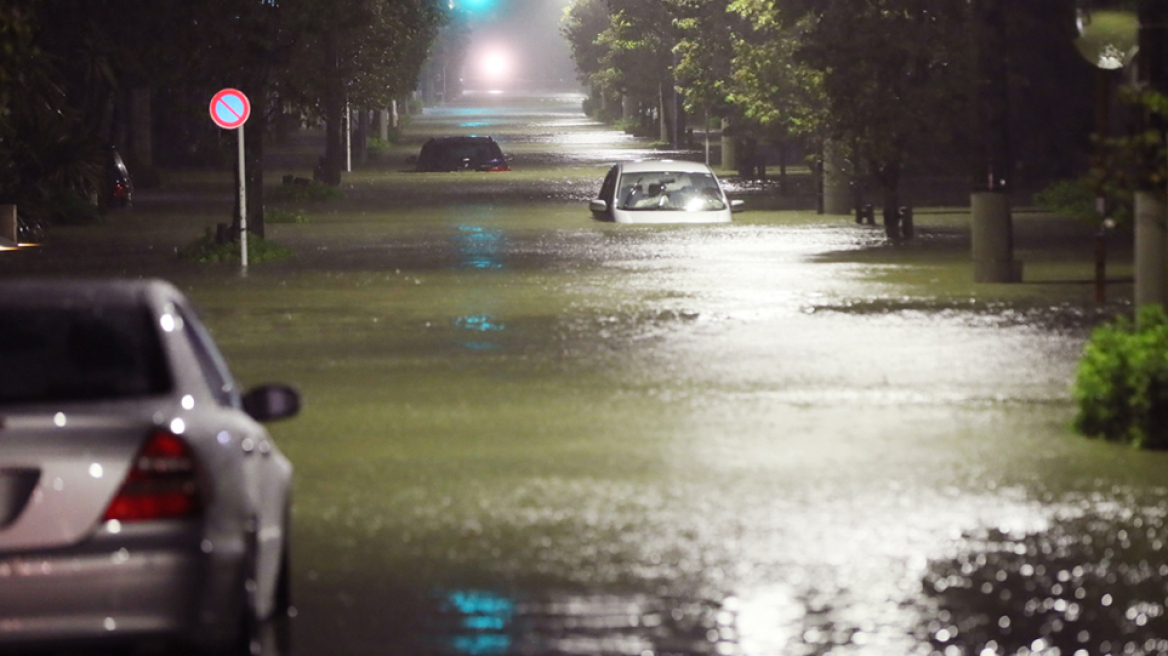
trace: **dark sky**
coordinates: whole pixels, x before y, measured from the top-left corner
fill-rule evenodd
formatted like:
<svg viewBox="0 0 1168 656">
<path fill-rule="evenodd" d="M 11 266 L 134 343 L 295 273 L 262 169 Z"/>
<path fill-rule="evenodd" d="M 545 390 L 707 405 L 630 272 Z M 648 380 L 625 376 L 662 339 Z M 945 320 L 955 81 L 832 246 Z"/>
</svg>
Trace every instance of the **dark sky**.
<svg viewBox="0 0 1168 656">
<path fill-rule="evenodd" d="M 474 80 L 484 76 L 483 62 L 495 52 L 503 56 L 510 62 L 510 73 L 500 86 L 511 86 L 515 84 L 544 88 L 576 85 L 576 79 L 567 44 L 558 31 L 565 9 L 572 0 L 468 0 L 468 6 L 490 5 L 472 13 L 471 25 L 473 32 L 470 50 L 463 76 L 471 87 Z"/>
</svg>

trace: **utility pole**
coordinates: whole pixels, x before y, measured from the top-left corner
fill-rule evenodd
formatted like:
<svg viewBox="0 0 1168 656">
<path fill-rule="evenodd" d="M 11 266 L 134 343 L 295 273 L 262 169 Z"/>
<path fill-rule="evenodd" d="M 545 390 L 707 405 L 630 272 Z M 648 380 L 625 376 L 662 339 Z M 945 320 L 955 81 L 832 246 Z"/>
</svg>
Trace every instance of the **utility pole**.
<svg viewBox="0 0 1168 656">
<path fill-rule="evenodd" d="M 971 236 L 974 283 L 1007 283 L 1021 281 L 1022 265 L 1013 259 L 1013 229 L 1009 194 L 1012 189 L 1012 177 L 1008 118 L 1009 100 L 1008 96 L 1004 4 L 1004 0 L 974 0 L 974 26 L 977 52 L 975 89 L 978 151 L 971 194 Z"/>
<path fill-rule="evenodd" d="M 1137 307 L 1148 304 L 1168 305 L 1168 229 L 1166 225 L 1165 198 L 1166 189 L 1162 185 L 1159 189 L 1147 188 L 1137 190 L 1135 201 L 1135 303 Z M 1137 64 L 1138 79 L 1143 88 L 1161 93 L 1168 93 L 1168 4 L 1161 0 L 1140 0 L 1137 11 L 1139 26 Z M 1160 143 L 1164 144 L 1165 126 L 1162 117 L 1147 115 L 1144 128 L 1154 130 L 1160 134 Z"/>
</svg>

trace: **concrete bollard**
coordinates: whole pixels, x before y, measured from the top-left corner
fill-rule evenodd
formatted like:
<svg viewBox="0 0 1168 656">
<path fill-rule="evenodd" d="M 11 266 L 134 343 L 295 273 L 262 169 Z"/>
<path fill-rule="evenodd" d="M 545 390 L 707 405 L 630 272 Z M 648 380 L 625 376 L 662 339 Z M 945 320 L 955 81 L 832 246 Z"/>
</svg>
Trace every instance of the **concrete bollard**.
<svg viewBox="0 0 1168 656">
<path fill-rule="evenodd" d="M 0 205 L 0 244 L 5 245 L 15 245 L 19 242 L 18 235 L 17 205 Z"/>
<path fill-rule="evenodd" d="M 908 206 L 901 206 L 899 209 L 899 215 L 901 231 L 901 235 L 903 239 L 909 240 L 913 239 L 915 234 L 914 227 L 914 222 L 913 209 Z"/>
<path fill-rule="evenodd" d="M 1005 283 L 1022 282 L 1022 263 L 1013 259 L 1013 245 L 1012 222 L 1008 195 L 996 192 L 973 192 L 971 196 L 972 224 L 971 233 L 974 283 Z"/>
<path fill-rule="evenodd" d="M 1165 224 L 1165 205 L 1154 192 L 1138 191 L 1135 195 L 1135 252 L 1134 256 L 1135 274 L 1135 284 L 1134 301 L 1137 307 L 1148 304 L 1168 305 L 1168 228 Z"/>
</svg>

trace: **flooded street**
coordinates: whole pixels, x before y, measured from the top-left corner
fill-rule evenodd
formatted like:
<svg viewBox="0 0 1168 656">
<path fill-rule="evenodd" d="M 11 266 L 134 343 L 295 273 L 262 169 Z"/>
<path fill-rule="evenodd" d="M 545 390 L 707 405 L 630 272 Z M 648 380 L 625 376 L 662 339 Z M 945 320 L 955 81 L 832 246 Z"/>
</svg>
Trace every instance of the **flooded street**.
<svg viewBox="0 0 1168 656">
<path fill-rule="evenodd" d="M 586 208 L 611 161 L 656 155 L 643 143 L 587 120 L 573 96 L 499 99 L 473 97 L 415 118 L 382 163 L 347 176 L 344 200 L 300 207 L 308 223 L 267 225 L 268 237 L 294 250 L 292 259 L 253 266 L 245 278 L 228 266 L 178 262 L 173 251 L 230 213 L 230 185 L 220 179 L 144 193 L 133 211 L 97 228 L 64 229 L 47 248 L 0 256 L 1 274 L 153 275 L 173 280 L 198 303 L 244 386 L 278 379 L 298 384 L 306 398 L 302 417 L 271 428 L 295 468 L 292 654 L 582 655 L 1168 654 L 1167 456 L 1083 439 L 1071 432 L 1071 383 L 1084 339 L 1100 320 L 1125 308 L 1131 284 L 1115 283 L 1109 306 L 1090 303 L 1088 231 L 1045 215 L 1019 213 L 1016 232 L 1028 283 L 1011 286 L 972 285 L 964 214 L 919 209 L 917 242 L 893 249 L 881 229 L 814 214 L 813 198 L 786 199 L 808 211 L 749 210 L 723 226 L 634 226 L 595 222 Z M 510 173 L 413 174 L 403 162 L 430 134 L 492 134 L 514 159 Z M 735 195 L 759 208 L 768 203 L 739 184 Z M 270 184 L 294 164 L 291 155 L 268 171 Z"/>
</svg>

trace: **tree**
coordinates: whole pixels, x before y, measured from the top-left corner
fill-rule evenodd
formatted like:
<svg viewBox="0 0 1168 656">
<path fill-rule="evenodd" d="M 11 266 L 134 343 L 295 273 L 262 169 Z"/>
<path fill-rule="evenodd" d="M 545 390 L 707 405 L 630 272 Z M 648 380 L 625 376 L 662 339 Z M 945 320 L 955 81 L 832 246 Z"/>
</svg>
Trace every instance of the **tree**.
<svg viewBox="0 0 1168 656">
<path fill-rule="evenodd" d="M 600 59 L 601 69 L 592 79 L 602 88 L 615 90 L 631 96 L 640 103 L 656 107 L 663 132 L 680 132 L 679 117 L 671 117 L 670 107 L 674 105 L 673 49 L 680 40 L 680 32 L 675 23 L 675 6 L 668 0 L 607 0 L 611 24 L 597 37 L 597 44 L 605 50 Z"/>
<path fill-rule="evenodd" d="M 71 44 L 78 50 L 88 50 L 92 58 L 85 62 L 72 61 L 66 52 L 52 50 L 55 44 L 40 27 L 45 24 L 47 3 L 15 2 L 0 10 L 0 131 L 0 202 L 17 205 L 22 215 L 49 221 L 87 206 L 87 200 L 99 193 L 102 184 L 104 154 L 99 137 L 94 134 L 94 94 L 84 93 L 108 83 L 105 63 L 89 42 Z M 80 69 L 100 79 L 79 81 L 72 74 Z"/>
<path fill-rule="evenodd" d="M 304 34 L 295 52 L 281 87 L 285 94 L 310 112 L 323 117 L 326 124 L 326 150 L 324 158 L 324 182 L 335 185 L 340 183 L 344 146 L 342 128 L 346 104 L 363 109 L 382 108 L 414 87 L 431 46 L 445 17 L 441 3 L 436 0 L 346 0 L 342 2 L 319 2 L 309 12 Z"/>
<path fill-rule="evenodd" d="M 679 76 L 686 91 L 688 108 L 695 111 L 701 105 L 732 121 L 736 135 L 747 153 L 757 152 L 757 141 L 773 143 L 783 152 L 791 139 L 817 134 L 824 108 L 821 74 L 801 64 L 795 56 L 806 21 L 793 21 L 771 0 L 723 0 L 706 4 L 689 0 L 674 0 L 686 16 L 678 22 L 685 36 L 677 48 L 680 55 Z M 743 158 L 741 172 L 752 177 L 761 173 L 762 164 L 748 156 Z"/>
<path fill-rule="evenodd" d="M 972 49 L 968 34 L 968 6 L 964 3 L 937 3 L 926 0 L 825 0 L 812 9 L 796 57 L 822 75 L 823 93 L 826 101 L 825 134 L 853 148 L 853 158 L 867 160 L 884 193 L 883 218 L 890 237 L 899 238 L 898 216 L 900 176 L 915 145 L 943 143 L 970 123 L 967 87 Z"/>
</svg>

